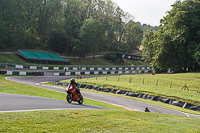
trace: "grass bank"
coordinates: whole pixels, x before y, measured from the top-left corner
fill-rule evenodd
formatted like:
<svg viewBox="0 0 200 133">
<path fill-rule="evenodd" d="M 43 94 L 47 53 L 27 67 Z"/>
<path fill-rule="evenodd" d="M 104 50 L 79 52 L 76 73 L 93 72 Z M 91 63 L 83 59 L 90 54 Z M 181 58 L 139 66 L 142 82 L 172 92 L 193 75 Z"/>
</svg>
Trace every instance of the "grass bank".
<svg viewBox="0 0 200 133">
<path fill-rule="evenodd" d="M 110 62 L 102 57 L 103 58 L 94 58 L 96 59 L 90 58 L 85 59 L 87 58 L 85 58 L 80 60 L 78 59 L 70 59 L 71 61 L 71 65 L 128 65 L 139 66 L 148 65 L 150 64 L 141 61 L 129 60 L 124 60 L 124 62 L 122 63 L 116 63 Z"/>
<path fill-rule="evenodd" d="M 98 110 L 70 110 L 48 111 L 19 112 L 11 113 L 0 113 L 0 132 L 131 132 L 148 133 L 173 132 L 179 132 L 186 133 L 191 132 L 196 133 L 200 131 L 200 123 L 199 119 L 193 118 L 160 114 L 148 113 L 136 112 L 127 110 L 107 104 L 87 99 L 85 99 L 84 103 L 87 104 L 110 108 L 112 109 Z M 65 100 L 66 94 L 62 93 L 22 84 L 9 81 L 5 80 L 5 76 L 0 76 L 0 92 L 9 93 L 38 96 L 56 99 Z"/>
<path fill-rule="evenodd" d="M 80 60 L 78 59 L 70 59 L 71 61 L 71 65 L 132 65 L 136 66 L 143 65 L 148 65 L 150 64 L 141 61 L 127 60 L 126 60 L 122 63 L 116 63 L 110 62 L 102 57 L 103 58 L 87 58 L 87 59 L 85 58 Z M 38 65 L 51 66 L 53 65 L 40 64 L 28 63 L 16 55 L 8 55 L 0 54 L 0 63 L 6 63 L 21 64 Z"/>
<path fill-rule="evenodd" d="M 196 92 L 200 90 L 199 88 L 200 84 L 200 74 L 198 73 L 182 73 L 178 74 L 164 74 L 152 75 L 148 74 L 134 75 L 128 75 L 108 77 L 101 77 L 85 79 L 81 79 L 77 80 L 79 83 L 88 84 L 99 86 L 107 87 L 129 91 L 138 92 L 153 95 L 160 96 L 173 99 L 179 100 L 185 102 L 191 103 L 196 105 L 200 105 L 200 94 Z M 185 83 L 189 90 L 183 88 L 185 85 Z"/>
<path fill-rule="evenodd" d="M 20 58 L 16 55 L 8 55 L 0 54 L 0 63 L 7 63 L 20 64 L 26 64 L 27 62 Z"/>
<path fill-rule="evenodd" d="M 163 132 L 170 133 L 198 133 L 200 130 L 200 123 L 199 119 L 190 118 L 186 117 L 175 116 L 149 113 L 133 112 L 125 110 L 66 110 L 62 110 L 58 111 L 46 111 L 32 112 L 10 113 L 0 113 L 0 132 L 72 132 L 70 133 L 79 132 L 111 132 L 127 132 L 150 133 L 159 133 Z"/>
</svg>

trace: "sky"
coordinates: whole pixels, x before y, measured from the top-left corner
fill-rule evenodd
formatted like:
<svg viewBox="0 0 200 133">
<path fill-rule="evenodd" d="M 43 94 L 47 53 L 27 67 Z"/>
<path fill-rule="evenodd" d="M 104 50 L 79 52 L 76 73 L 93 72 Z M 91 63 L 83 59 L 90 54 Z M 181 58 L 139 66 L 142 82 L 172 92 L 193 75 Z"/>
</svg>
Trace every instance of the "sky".
<svg viewBox="0 0 200 133">
<path fill-rule="evenodd" d="M 160 24 L 160 19 L 167 15 L 166 12 L 171 10 L 172 9 L 171 5 L 175 3 L 176 0 L 111 0 L 114 2 L 124 11 L 129 13 L 134 17 L 134 21 L 140 22 L 142 24 L 149 24 L 152 26 L 159 26 Z"/>
</svg>

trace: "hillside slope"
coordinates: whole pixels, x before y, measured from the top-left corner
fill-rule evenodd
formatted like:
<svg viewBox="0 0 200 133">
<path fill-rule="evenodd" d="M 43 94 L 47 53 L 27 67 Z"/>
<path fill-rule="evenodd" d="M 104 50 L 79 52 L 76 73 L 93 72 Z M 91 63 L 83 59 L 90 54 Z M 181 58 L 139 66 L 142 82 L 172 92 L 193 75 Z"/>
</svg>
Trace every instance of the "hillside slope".
<svg viewBox="0 0 200 133">
<path fill-rule="evenodd" d="M 71 65 L 136 65 L 134 66 L 143 65 L 150 65 L 147 63 L 145 63 L 141 61 L 127 60 L 124 61 L 124 63 L 114 63 L 107 60 L 102 57 L 98 58 L 87 58 L 87 59 L 85 58 L 80 60 L 78 59 L 70 59 L 71 61 Z M 21 64 L 30 64 L 32 63 L 28 63 L 16 55 L 9 54 L 9 55 L 4 54 L 0 54 L 0 63 L 4 63 Z M 35 64 L 38 65 L 42 65 L 40 64 Z"/>
</svg>

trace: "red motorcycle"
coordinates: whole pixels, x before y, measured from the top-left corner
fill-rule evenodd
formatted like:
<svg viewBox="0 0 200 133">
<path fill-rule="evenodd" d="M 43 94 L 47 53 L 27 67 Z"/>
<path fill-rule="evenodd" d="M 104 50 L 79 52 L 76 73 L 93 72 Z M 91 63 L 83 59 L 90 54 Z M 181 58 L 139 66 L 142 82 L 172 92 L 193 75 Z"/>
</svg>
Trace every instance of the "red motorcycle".
<svg viewBox="0 0 200 133">
<path fill-rule="evenodd" d="M 70 103 L 73 101 L 75 101 L 79 103 L 80 104 L 84 103 L 83 102 L 83 97 L 81 94 L 79 97 L 76 91 L 76 87 L 75 89 L 76 86 L 70 86 L 69 88 L 69 85 L 66 89 L 67 94 L 66 98 L 69 104 Z"/>
</svg>

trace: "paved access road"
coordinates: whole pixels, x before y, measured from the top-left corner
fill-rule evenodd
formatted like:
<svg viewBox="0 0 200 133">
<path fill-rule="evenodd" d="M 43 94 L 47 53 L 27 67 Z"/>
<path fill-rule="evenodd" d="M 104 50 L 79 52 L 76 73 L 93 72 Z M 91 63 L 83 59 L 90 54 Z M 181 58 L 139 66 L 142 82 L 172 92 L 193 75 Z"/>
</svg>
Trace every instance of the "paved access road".
<svg viewBox="0 0 200 133">
<path fill-rule="evenodd" d="M 188 114 L 178 111 L 170 109 L 155 105 L 142 102 L 129 99 L 125 98 L 107 95 L 100 94 L 81 91 L 82 95 L 83 93 L 84 98 L 87 98 L 104 102 L 118 106 L 119 106 L 133 110 L 137 111 L 141 111 L 144 112 L 144 110 L 147 106 L 151 112 L 158 113 L 169 114 L 174 115 L 178 115 L 183 116 L 200 118 L 200 116 L 196 115 Z M 58 87 L 48 86 L 37 84 L 41 82 L 53 81 L 57 81 L 70 79 L 72 77 L 68 77 L 50 76 L 42 76 L 40 77 L 12 77 L 6 78 L 9 80 L 26 84 L 39 87 L 56 91 L 65 93 L 65 89 L 61 87 Z M 82 106 L 84 106 L 83 104 Z"/>
</svg>

